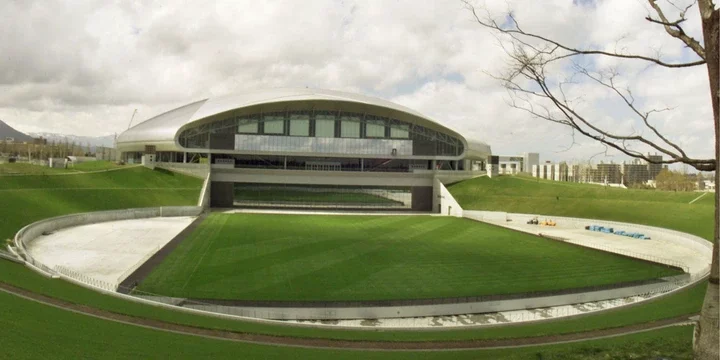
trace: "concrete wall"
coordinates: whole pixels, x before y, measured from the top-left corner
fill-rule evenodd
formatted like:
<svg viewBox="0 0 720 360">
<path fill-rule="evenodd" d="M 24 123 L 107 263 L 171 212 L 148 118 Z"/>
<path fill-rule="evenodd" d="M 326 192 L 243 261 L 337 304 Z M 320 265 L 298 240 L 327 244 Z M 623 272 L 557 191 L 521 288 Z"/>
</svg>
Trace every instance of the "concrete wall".
<svg viewBox="0 0 720 360">
<path fill-rule="evenodd" d="M 209 172 L 209 167 L 207 164 L 185 163 L 174 163 L 156 162 L 154 167 L 161 168 L 167 170 L 202 179 L 206 178 Z"/>
<path fill-rule="evenodd" d="M 191 299 L 182 306 L 194 309 L 246 317 L 253 317 L 267 319 L 292 320 L 308 319 L 363 319 L 396 318 L 454 315 L 505 311 L 540 308 L 563 305 L 621 298 L 657 292 L 659 288 L 658 284 L 646 284 L 615 289 L 594 291 L 572 294 L 542 296 L 513 299 L 499 299 L 484 301 L 406 306 L 329 307 L 321 306 L 312 308 L 306 307 L 244 307 L 210 304 L 193 303 Z M 173 298 L 159 298 L 155 300 L 171 303 L 178 303 L 183 299 Z M 675 289 L 676 285 L 666 284 L 667 290 Z"/>
<path fill-rule="evenodd" d="M 411 208 L 413 211 L 424 212 L 428 212 L 433 210 L 433 187 L 426 186 L 422 187 L 411 187 L 412 194 L 411 199 Z"/>
<path fill-rule="evenodd" d="M 210 174 L 208 174 L 205 179 L 200 193 L 197 206 L 201 207 L 204 209 L 206 209 L 210 207 L 210 192 L 211 188 L 210 183 L 211 183 L 210 178 Z"/>
<path fill-rule="evenodd" d="M 210 200 L 210 206 L 215 207 L 226 208 L 233 207 L 234 203 L 234 184 L 231 182 L 211 181 Z"/>
<path fill-rule="evenodd" d="M 445 216 L 463 217 L 463 209 L 444 185 L 437 177 L 435 180 L 433 200 L 434 202 L 434 210 Z"/>
<path fill-rule="evenodd" d="M 486 171 L 459 171 L 437 170 L 416 170 L 412 173 L 419 174 L 428 174 L 435 178 L 439 179 L 442 183 L 447 185 L 461 181 L 483 176 L 487 175 Z"/>
</svg>

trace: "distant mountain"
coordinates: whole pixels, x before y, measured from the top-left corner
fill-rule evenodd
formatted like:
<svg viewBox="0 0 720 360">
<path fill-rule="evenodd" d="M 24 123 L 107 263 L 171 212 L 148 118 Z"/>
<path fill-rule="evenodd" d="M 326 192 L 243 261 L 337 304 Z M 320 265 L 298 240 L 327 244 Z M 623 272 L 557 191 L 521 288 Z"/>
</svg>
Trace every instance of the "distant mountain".
<svg viewBox="0 0 720 360">
<path fill-rule="evenodd" d="M 114 135 L 109 135 L 96 137 L 80 136 L 64 134 L 39 132 L 41 133 L 29 133 L 34 137 L 43 137 L 50 143 L 54 141 L 56 143 L 74 143 L 80 146 L 85 146 L 90 145 L 93 150 L 96 146 L 107 147 L 113 147 L 114 143 Z"/>
<path fill-rule="evenodd" d="M 12 138 L 16 141 L 23 142 L 27 141 L 31 141 L 34 139 L 28 135 L 16 130 L 1 120 L 0 121 L 0 140 L 4 140 L 7 138 Z"/>
</svg>

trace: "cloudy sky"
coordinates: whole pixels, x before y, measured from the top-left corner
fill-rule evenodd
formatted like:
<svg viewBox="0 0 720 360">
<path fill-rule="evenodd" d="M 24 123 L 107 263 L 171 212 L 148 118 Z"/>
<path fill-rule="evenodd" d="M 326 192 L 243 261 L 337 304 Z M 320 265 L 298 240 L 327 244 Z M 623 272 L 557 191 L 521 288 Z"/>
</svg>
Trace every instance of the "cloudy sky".
<svg viewBox="0 0 720 360">
<path fill-rule="evenodd" d="M 211 4 L 205 1 L 50 1 L 11 0 L 0 2 L 0 119 L 25 132 L 41 131 L 96 136 L 125 131 L 134 109 L 138 109 L 136 123 L 175 107 L 204 98 L 272 87 L 315 87 L 349 91 L 382 97 L 415 109 L 468 135 L 485 139 L 498 155 L 540 151 L 542 160 L 584 159 L 604 150 L 596 144 L 576 137 L 573 147 L 569 129 L 540 121 L 508 106 L 509 94 L 491 75 L 501 73 L 508 64 L 497 37 L 477 24 L 460 0 L 384 0 L 230 1 Z M 578 46 L 660 55 L 669 62 L 695 59 L 678 41 L 666 35 L 661 27 L 643 20 L 651 12 L 645 0 L 480 0 L 475 3 L 500 19 L 510 7 L 525 29 Z M 706 67 L 672 70 L 635 62 L 621 63 L 596 59 L 591 62 L 595 70 L 614 65 L 645 109 L 670 107 L 674 109 L 654 116 L 652 122 L 695 156 L 712 156 L 713 130 Z M 636 122 L 610 94 L 594 86 L 577 86 L 577 96 L 582 98 L 585 114 L 608 128 L 635 131 Z M 702 38 L 697 7 L 690 9 L 684 31 L 698 39 Z M 570 67 L 560 67 L 554 77 L 571 77 Z M 659 0 L 672 20 L 679 11 Z M 674 0 L 679 7 L 688 1 Z M 602 155 L 595 160 L 612 160 Z"/>
</svg>

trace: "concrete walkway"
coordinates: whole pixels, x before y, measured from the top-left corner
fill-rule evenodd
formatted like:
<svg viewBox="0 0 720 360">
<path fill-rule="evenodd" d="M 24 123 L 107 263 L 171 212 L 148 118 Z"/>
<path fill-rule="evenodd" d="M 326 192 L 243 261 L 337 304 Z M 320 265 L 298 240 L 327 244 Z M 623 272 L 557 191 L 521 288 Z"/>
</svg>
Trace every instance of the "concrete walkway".
<svg viewBox="0 0 720 360">
<path fill-rule="evenodd" d="M 61 266 L 107 283 L 120 283 L 129 271 L 146 260 L 172 239 L 192 222 L 195 217 L 160 217 L 154 218 L 106 222 L 68 228 L 37 238 L 30 243 L 28 251 L 33 258 L 51 268 Z"/>
<path fill-rule="evenodd" d="M 638 225 L 597 220 L 589 220 L 573 219 L 543 215 L 500 213 L 477 211 L 464 211 L 464 217 L 528 233 L 565 239 L 565 241 L 575 244 L 606 251 L 620 253 L 661 263 L 665 260 L 682 264 L 687 267 L 691 275 L 698 275 L 709 270 L 712 259 L 711 247 L 704 248 L 701 244 L 710 245 L 710 243 L 694 236 L 660 228 Z M 584 230 L 585 225 L 597 225 L 610 227 L 628 232 L 639 232 L 650 236 L 651 240 L 644 240 L 613 234 Z M 535 217 L 541 221 L 547 219 L 556 220 L 558 226 L 552 227 L 526 224 L 527 220 Z"/>
</svg>

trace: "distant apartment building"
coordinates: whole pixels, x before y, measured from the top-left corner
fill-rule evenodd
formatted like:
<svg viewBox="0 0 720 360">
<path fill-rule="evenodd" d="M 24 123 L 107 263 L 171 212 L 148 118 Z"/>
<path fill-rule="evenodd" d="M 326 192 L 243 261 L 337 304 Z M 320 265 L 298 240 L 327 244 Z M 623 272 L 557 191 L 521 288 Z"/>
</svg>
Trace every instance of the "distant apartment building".
<svg viewBox="0 0 720 360">
<path fill-rule="evenodd" d="M 553 163 L 547 162 L 546 163 L 532 166 L 531 175 L 538 178 L 559 181 L 590 183 L 609 184 L 622 184 L 627 186 L 635 184 L 646 184 L 653 181 L 663 168 L 662 164 L 654 164 L 637 159 L 621 163 L 616 163 L 582 164 Z M 654 161 L 662 161 L 662 155 L 649 155 L 649 158 Z"/>
<path fill-rule="evenodd" d="M 647 158 L 651 161 L 647 163 L 649 175 L 649 179 L 654 180 L 661 171 L 663 168 L 663 164 L 659 163 L 664 159 L 662 159 L 662 155 L 656 155 L 658 154 L 652 155 L 648 154 Z"/>
<path fill-rule="evenodd" d="M 549 162 L 544 164 L 532 165 L 531 172 L 532 176 L 538 178 L 551 180 L 558 181 L 569 181 L 569 166 L 565 163 L 554 164 Z"/>
<path fill-rule="evenodd" d="M 597 164 L 597 168 L 596 181 L 592 181 L 594 182 L 616 184 L 620 184 L 622 181 L 622 177 L 621 164 L 609 163 L 601 163 Z"/>
<path fill-rule="evenodd" d="M 521 155 L 513 156 L 498 156 L 499 160 L 498 174 L 507 174 L 530 173 L 532 172 L 533 165 L 539 165 L 539 153 L 528 153 L 526 152 Z"/>
<path fill-rule="evenodd" d="M 650 167 L 654 165 L 646 163 L 638 159 L 636 159 L 630 162 L 626 162 L 622 164 L 622 176 L 623 184 L 628 185 L 639 184 L 643 184 L 654 178 L 650 176 Z"/>
</svg>

